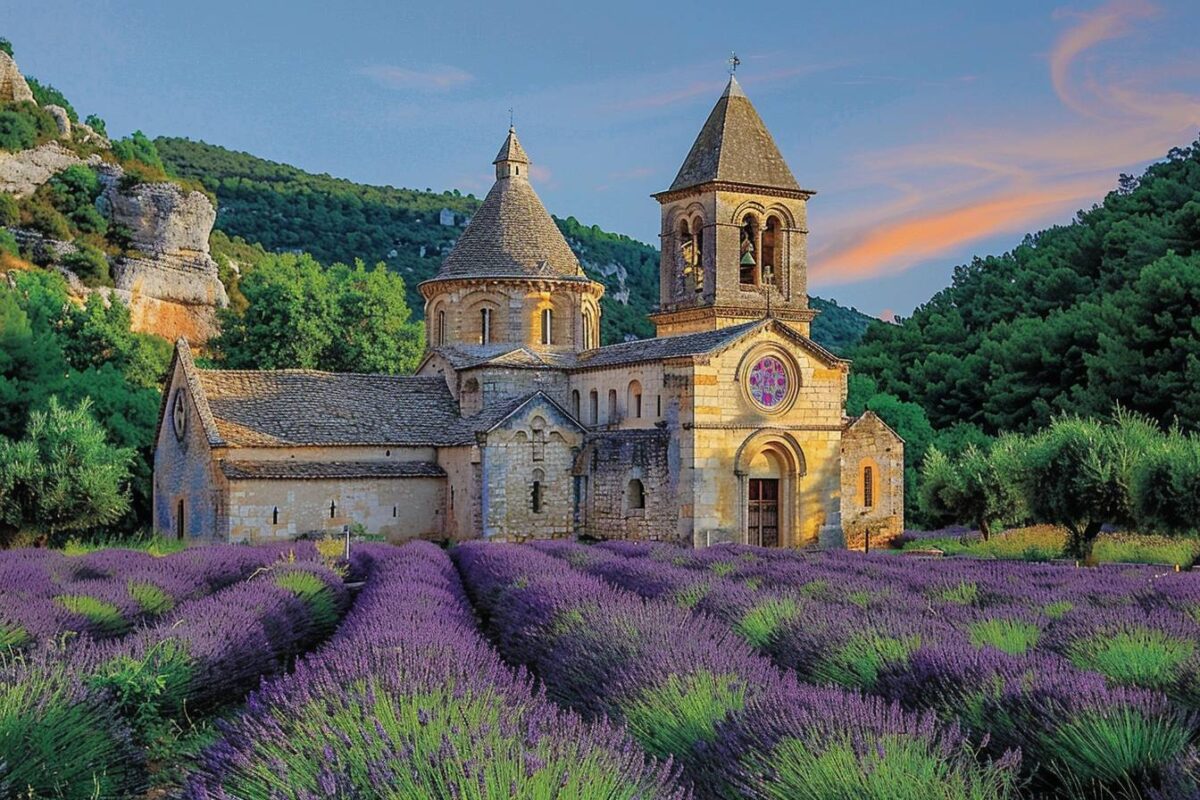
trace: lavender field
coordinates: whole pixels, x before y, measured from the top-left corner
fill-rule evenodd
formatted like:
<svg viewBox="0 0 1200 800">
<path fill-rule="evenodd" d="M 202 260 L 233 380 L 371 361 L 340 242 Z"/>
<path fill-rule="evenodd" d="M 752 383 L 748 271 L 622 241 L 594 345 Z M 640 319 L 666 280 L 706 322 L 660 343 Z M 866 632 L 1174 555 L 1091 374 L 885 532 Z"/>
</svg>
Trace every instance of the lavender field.
<svg viewBox="0 0 1200 800">
<path fill-rule="evenodd" d="M 449 551 L 420 543 L 355 545 L 349 560 L 329 560 L 313 545 L 196 548 L 161 557 L 115 549 L 75 557 L 45 550 L 0 552 L 0 798 L 629 798 L 782 798 L 805 800 L 990 800 L 1002 798 L 1200 798 L 1200 582 L 1193 573 L 1146 567 L 1079 568 L 963 559 L 932 561 L 842 552 L 812 553 L 725 546 L 696 551 L 651 544 L 464 544 Z"/>
</svg>

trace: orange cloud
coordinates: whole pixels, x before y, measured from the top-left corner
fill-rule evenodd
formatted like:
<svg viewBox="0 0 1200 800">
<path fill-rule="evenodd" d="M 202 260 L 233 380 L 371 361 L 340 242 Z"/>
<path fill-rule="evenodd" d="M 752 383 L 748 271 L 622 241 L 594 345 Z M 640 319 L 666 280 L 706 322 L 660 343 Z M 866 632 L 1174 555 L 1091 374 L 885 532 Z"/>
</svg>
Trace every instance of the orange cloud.
<svg viewBox="0 0 1200 800">
<path fill-rule="evenodd" d="M 938 210 L 894 221 L 847 240 L 819 261 L 813 277 L 823 284 L 849 283 L 882 274 L 901 272 L 922 261 L 951 253 L 962 245 L 998 233 L 1024 231 L 1037 221 L 1079 208 L 1079 204 L 1103 194 L 1109 185 L 1107 179 L 1088 180 L 1047 188 L 1033 188 L 978 200 L 965 205 Z"/>
<path fill-rule="evenodd" d="M 1081 54 L 1103 42 L 1120 38 L 1129 34 L 1133 20 L 1153 17 L 1159 10 L 1146 0 L 1113 0 L 1092 13 L 1084 14 L 1082 23 L 1066 32 L 1057 42 L 1050 56 L 1050 71 L 1052 83 L 1059 97 L 1065 105 L 1080 113 L 1092 115 L 1096 109 L 1079 95 L 1071 82 L 1071 68 Z"/>
<path fill-rule="evenodd" d="M 1200 126 L 1200 96 L 1162 89 L 1161 82 L 1180 73 L 1194 77 L 1196 64 L 1173 69 L 1176 74 L 1121 71 L 1119 79 L 1078 76 L 1080 61 L 1097 45 L 1131 34 L 1135 22 L 1156 16 L 1158 9 L 1145 0 L 1113 0 L 1091 12 L 1078 15 L 1080 21 L 1060 35 L 1049 56 L 1050 79 L 1057 96 L 1071 114 L 1066 120 L 1036 129 L 966 129 L 920 145 L 887 149 L 859 158 L 862 171 L 857 189 L 891 190 L 898 198 L 814 224 L 812 273 L 815 284 L 851 282 L 903 271 L 929 259 L 961 253 L 965 245 L 1000 234 L 1027 232 L 1099 200 L 1114 185 L 1118 171 L 1131 171 L 1164 155 L 1169 148 L 1191 140 Z"/>
</svg>

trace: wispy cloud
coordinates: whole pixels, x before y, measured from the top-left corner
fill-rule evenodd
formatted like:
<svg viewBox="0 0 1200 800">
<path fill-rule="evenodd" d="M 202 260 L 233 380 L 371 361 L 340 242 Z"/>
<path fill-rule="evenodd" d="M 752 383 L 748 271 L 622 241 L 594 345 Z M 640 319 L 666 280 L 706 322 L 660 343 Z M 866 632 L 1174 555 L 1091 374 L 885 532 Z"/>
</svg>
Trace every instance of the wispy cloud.
<svg viewBox="0 0 1200 800">
<path fill-rule="evenodd" d="M 385 88 L 423 92 L 444 92 L 472 82 L 475 78 L 472 74 L 460 68 L 447 65 L 433 65 L 420 69 L 414 69 L 393 65 L 374 65 L 363 68 L 360 72 Z"/>
<path fill-rule="evenodd" d="M 1114 74 L 1096 70 L 1099 45 L 1134 33 L 1137 23 L 1157 16 L 1158 9 L 1144 0 L 1112 0 L 1091 12 L 1056 16 L 1076 20 L 1056 41 L 1049 55 L 1050 81 L 1066 116 L 1037 128 L 963 128 L 926 143 L 865 154 L 857 160 L 861 183 L 890 198 L 872 207 L 856 208 L 824 223 L 825 240 L 814 247 L 811 263 L 815 284 L 847 283 L 900 272 L 931 259 L 961 252 L 965 246 L 1001 234 L 1017 234 L 1056 220 L 1103 197 L 1115 182 L 1116 174 L 1160 157 L 1172 146 L 1191 139 L 1200 127 L 1200 96 L 1161 88 L 1168 75 L 1147 70 Z M 1181 71 L 1189 74 L 1195 65 L 1187 64 Z"/>
</svg>

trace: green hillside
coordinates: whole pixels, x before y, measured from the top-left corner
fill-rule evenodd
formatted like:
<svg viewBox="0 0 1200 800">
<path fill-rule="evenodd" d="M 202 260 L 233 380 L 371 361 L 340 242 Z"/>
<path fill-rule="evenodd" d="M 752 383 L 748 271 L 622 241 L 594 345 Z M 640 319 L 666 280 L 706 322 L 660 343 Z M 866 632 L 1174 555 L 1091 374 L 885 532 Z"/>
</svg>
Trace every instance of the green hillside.
<svg viewBox="0 0 1200 800">
<path fill-rule="evenodd" d="M 854 353 L 856 375 L 873 379 L 878 390 L 921 405 L 936 430 L 968 422 L 988 433 L 1037 430 L 1058 413 L 1109 414 L 1116 404 L 1150 415 L 1162 424 L 1200 430 L 1200 140 L 1188 148 L 1176 148 L 1138 178 L 1122 176 L 1118 188 L 1071 223 L 1029 236 L 1010 253 L 977 259 L 955 270 L 952 283 L 899 325 L 873 324 Z"/>
<path fill-rule="evenodd" d="M 201 181 L 219 200 L 217 229 L 275 251 L 308 251 L 324 264 L 360 258 L 369 264 L 382 261 L 405 278 L 411 307 L 418 316 L 424 306 L 415 285 L 433 276 L 480 200 L 457 191 L 437 192 L 364 185 L 303 170 L 209 144 L 177 138 L 161 138 L 155 141 L 162 159 L 176 175 Z M 658 300 L 658 250 L 628 237 L 581 224 L 573 217 L 555 220 L 590 276 L 604 284 L 607 290 L 603 303 L 605 344 L 620 341 L 628 336 L 647 337 L 654 333 L 646 317 Z M 814 325 L 814 339 L 840 353 L 856 343 L 871 319 L 854 310 L 814 297 L 814 305 L 824 311 Z M 441 225 L 438 215 L 445 208 L 455 215 L 455 225 Z"/>
</svg>

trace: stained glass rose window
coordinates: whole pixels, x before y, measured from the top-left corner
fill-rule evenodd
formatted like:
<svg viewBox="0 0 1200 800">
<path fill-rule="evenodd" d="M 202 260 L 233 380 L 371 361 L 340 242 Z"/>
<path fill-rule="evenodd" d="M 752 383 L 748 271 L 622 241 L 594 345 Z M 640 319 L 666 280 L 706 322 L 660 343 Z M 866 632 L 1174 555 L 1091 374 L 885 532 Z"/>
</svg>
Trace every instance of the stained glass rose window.
<svg viewBox="0 0 1200 800">
<path fill-rule="evenodd" d="M 748 390 L 754 402 L 766 409 L 773 410 L 779 407 L 787 398 L 789 389 L 789 378 L 787 370 L 782 360 L 773 356 L 765 356 L 757 361 L 751 369 L 748 379 Z"/>
</svg>

